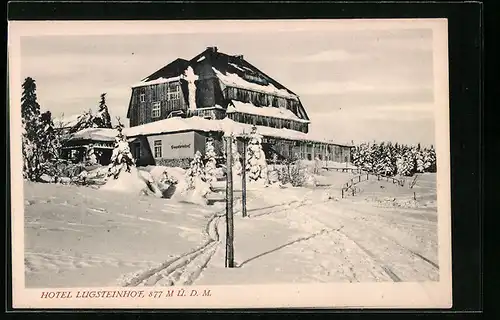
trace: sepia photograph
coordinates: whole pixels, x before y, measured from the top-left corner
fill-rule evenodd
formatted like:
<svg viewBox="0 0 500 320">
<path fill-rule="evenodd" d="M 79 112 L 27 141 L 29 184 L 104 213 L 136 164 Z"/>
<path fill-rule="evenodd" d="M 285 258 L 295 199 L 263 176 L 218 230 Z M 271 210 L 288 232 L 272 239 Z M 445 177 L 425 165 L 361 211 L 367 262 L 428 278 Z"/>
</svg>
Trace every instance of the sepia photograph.
<svg viewBox="0 0 500 320">
<path fill-rule="evenodd" d="M 367 20 L 177 21 L 9 22 L 9 84 L 10 96 L 13 277 L 14 303 L 26 307 L 219 307 L 451 307 L 451 257 L 449 165 L 447 19 Z"/>
</svg>

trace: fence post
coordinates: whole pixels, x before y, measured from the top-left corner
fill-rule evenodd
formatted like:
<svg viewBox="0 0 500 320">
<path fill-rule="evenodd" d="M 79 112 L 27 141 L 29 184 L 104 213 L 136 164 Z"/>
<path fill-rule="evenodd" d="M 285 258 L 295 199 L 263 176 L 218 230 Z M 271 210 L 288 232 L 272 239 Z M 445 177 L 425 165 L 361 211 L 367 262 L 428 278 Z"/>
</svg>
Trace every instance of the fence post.
<svg viewBox="0 0 500 320">
<path fill-rule="evenodd" d="M 234 234 L 233 207 L 233 186 L 232 163 L 232 137 L 228 136 L 226 142 L 226 151 L 227 167 L 226 198 L 226 262 L 225 266 L 230 268 L 234 268 L 234 248 L 233 244 Z"/>
<path fill-rule="evenodd" d="M 342 186 L 341 191 L 341 197 L 343 200 L 344 196 L 344 189 Z"/>
<path fill-rule="evenodd" d="M 353 185 L 352 190 L 352 196 L 356 195 L 355 194 L 355 189 Z"/>
<path fill-rule="evenodd" d="M 413 192 L 413 197 L 416 202 L 416 192 Z"/>
<path fill-rule="evenodd" d="M 246 148 L 247 142 L 245 136 L 243 139 L 242 164 L 242 170 L 241 174 L 242 178 L 242 216 L 245 217 L 247 216 L 247 212 L 246 201 L 247 197 L 246 178 Z"/>
<path fill-rule="evenodd" d="M 360 179 L 358 179 L 359 181 L 357 182 L 361 182 L 361 176 L 360 174 L 358 178 Z"/>
</svg>

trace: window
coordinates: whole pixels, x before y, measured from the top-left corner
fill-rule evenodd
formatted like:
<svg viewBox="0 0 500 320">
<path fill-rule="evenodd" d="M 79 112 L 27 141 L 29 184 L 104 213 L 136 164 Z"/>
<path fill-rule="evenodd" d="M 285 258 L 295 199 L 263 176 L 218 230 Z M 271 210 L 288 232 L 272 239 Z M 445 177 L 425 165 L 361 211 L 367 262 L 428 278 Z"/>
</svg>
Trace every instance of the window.
<svg viewBox="0 0 500 320">
<path fill-rule="evenodd" d="M 176 83 L 169 83 L 168 85 L 168 89 L 167 100 L 179 100 L 180 98 L 180 86 Z"/>
<path fill-rule="evenodd" d="M 140 102 L 145 102 L 145 93 L 141 93 L 140 96 Z"/>
<path fill-rule="evenodd" d="M 155 118 L 159 118 L 161 115 L 161 106 L 160 102 L 154 102 L 152 108 L 152 117 Z"/>
<path fill-rule="evenodd" d="M 154 143 L 154 157 L 157 158 L 162 158 L 162 141 L 160 140 L 155 140 Z"/>
<path fill-rule="evenodd" d="M 175 82 L 165 83 L 165 90 L 166 109 L 169 110 L 175 110 L 180 108 L 181 106 L 181 92 L 179 83 Z"/>
</svg>

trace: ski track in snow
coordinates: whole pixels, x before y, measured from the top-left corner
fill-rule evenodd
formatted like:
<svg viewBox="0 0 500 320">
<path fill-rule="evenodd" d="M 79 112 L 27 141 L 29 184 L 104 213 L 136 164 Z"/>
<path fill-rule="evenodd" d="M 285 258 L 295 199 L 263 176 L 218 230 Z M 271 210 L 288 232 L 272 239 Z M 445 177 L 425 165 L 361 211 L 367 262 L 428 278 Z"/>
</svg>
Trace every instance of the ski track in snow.
<svg viewBox="0 0 500 320">
<path fill-rule="evenodd" d="M 181 255 L 173 259 L 167 260 L 158 266 L 143 271 L 137 272 L 130 276 L 125 275 L 118 281 L 121 285 L 126 287 L 135 286 L 171 286 L 190 285 L 194 283 L 209 262 L 220 242 L 219 237 L 218 225 L 220 218 L 224 216 L 219 212 L 213 215 L 208 222 L 204 231 L 205 235 L 210 239 L 204 245 L 190 252 Z"/>
<path fill-rule="evenodd" d="M 278 213 L 285 212 L 285 217 L 293 224 L 298 224 L 297 217 L 304 220 L 301 225 L 321 224 L 322 228 L 319 232 L 289 244 L 294 245 L 300 243 L 318 241 L 324 244 L 330 242 L 335 249 L 333 253 L 343 262 L 334 269 L 330 269 L 319 263 L 317 270 L 320 274 L 325 272 L 328 276 L 332 273 L 337 273 L 339 278 L 352 282 L 360 282 L 359 274 L 376 281 L 391 281 L 396 282 L 416 280 L 438 280 L 439 274 L 439 267 L 436 262 L 413 249 L 396 240 L 391 236 L 379 229 L 377 225 L 369 222 L 365 217 L 351 216 L 349 211 L 362 212 L 353 208 L 342 208 L 348 212 L 336 213 L 334 208 L 328 208 L 325 204 L 332 201 L 315 201 L 305 197 L 301 200 L 294 200 L 265 207 L 248 210 L 250 218 L 258 218 Z M 337 227 L 333 227 L 330 221 L 326 222 L 312 212 L 328 215 L 335 218 Z M 362 236 L 356 235 L 356 230 L 363 230 L 377 238 L 375 242 Z M 318 254 L 318 250 L 310 248 L 322 247 L 309 243 L 307 248 Z M 317 281 L 323 280 L 317 275 L 307 276 Z M 421 218 L 424 225 L 420 228 L 427 228 L 426 224 L 428 220 Z M 407 237 L 413 237 L 410 233 Z M 252 261 L 245 261 L 244 264 Z"/>
<path fill-rule="evenodd" d="M 364 256 L 364 262 L 369 259 L 376 269 L 382 270 L 392 281 L 396 282 L 405 281 L 405 279 L 413 280 L 421 278 L 425 280 L 429 278 L 433 280 L 438 280 L 439 272 L 439 267 L 437 263 L 397 241 L 392 237 L 384 233 L 374 225 L 370 225 L 365 219 L 362 224 L 347 214 L 341 215 L 330 209 L 320 205 L 317 209 L 312 208 L 324 202 L 316 202 L 314 203 L 308 203 L 308 208 L 309 212 L 300 212 L 303 216 L 323 224 L 328 230 L 332 230 L 342 238 L 342 246 L 349 247 L 348 241 L 354 244 L 359 254 L 354 256 Z M 315 210 L 321 213 L 325 213 L 326 208 L 329 215 L 334 215 L 338 222 L 343 227 L 334 229 L 322 219 L 315 217 L 310 213 Z M 366 238 L 366 233 L 376 235 L 376 242 Z M 361 236 L 356 236 L 354 230 L 359 230 L 361 229 L 367 231 Z M 354 273 L 354 266 L 359 269 L 359 263 L 352 265 L 351 271 Z M 379 279 L 384 277 L 376 276 L 375 278 Z"/>
<path fill-rule="evenodd" d="M 118 280 L 119 284 L 126 287 L 135 286 L 173 286 L 192 285 L 198 278 L 209 263 L 212 257 L 215 253 L 220 242 L 218 226 L 221 218 L 225 216 L 225 208 L 222 212 L 218 212 L 214 214 L 208 222 L 203 232 L 209 239 L 203 246 L 162 263 L 158 266 L 137 272 L 131 275 L 124 275 Z M 247 215 L 255 217 L 293 209 L 290 205 L 295 204 L 295 208 L 305 205 L 302 201 L 292 200 L 284 203 L 258 208 L 248 210 L 248 212 L 260 212 L 258 215 Z M 257 195 L 248 194 L 248 202 L 259 200 Z M 235 214 L 240 213 L 242 208 L 237 209 L 239 202 L 235 206 Z M 262 212 L 267 209 L 276 209 L 276 210 Z"/>
</svg>

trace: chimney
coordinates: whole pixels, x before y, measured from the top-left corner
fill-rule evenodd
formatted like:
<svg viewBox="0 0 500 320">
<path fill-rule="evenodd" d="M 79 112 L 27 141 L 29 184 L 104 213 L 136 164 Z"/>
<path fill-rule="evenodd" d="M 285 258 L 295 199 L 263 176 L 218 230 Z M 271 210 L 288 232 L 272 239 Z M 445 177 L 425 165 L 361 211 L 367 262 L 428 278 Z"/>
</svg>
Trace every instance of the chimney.
<svg viewBox="0 0 500 320">
<path fill-rule="evenodd" d="M 244 58 L 244 56 L 242 55 L 235 55 L 236 58 L 240 60 L 243 60 Z"/>
<path fill-rule="evenodd" d="M 211 52 L 216 53 L 218 49 L 217 48 L 216 46 L 211 46 L 213 47 L 207 47 L 207 50 Z"/>
</svg>

